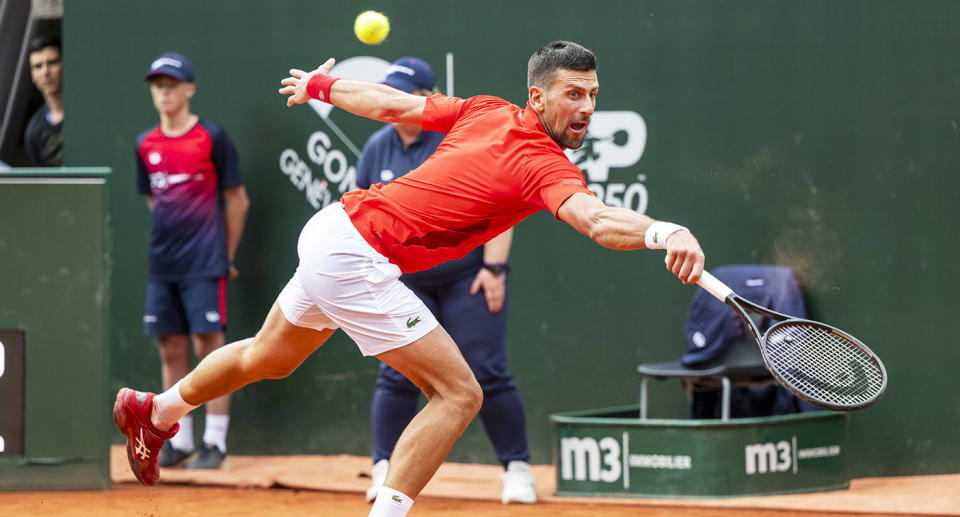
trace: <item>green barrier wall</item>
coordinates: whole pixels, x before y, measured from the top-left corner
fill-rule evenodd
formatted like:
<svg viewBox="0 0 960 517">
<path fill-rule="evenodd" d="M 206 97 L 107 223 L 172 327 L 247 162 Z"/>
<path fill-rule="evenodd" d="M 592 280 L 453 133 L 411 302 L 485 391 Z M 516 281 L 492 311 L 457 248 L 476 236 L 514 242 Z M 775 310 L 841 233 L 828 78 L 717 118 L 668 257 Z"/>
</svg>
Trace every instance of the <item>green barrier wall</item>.
<svg viewBox="0 0 960 517">
<path fill-rule="evenodd" d="M 114 270 L 111 386 L 161 387 L 154 343 L 142 336 L 141 319 L 149 219 L 143 200 L 134 193 L 134 137 L 157 120 L 143 76 L 153 57 L 172 49 L 191 57 L 198 75 L 194 111 L 223 125 L 237 144 L 252 206 L 237 262 L 243 276 L 231 285 L 229 339 L 252 334 L 296 264 L 295 243 L 301 224 L 327 199 L 335 199 L 356 158 L 353 152 L 379 125 L 336 110 L 323 117 L 308 106 L 287 109 L 276 90 L 289 67 L 314 67 L 331 55 L 343 62 L 365 55 L 389 62 L 402 55 L 420 55 L 436 66 L 440 88 L 446 90 L 448 52 L 453 58 L 455 95 L 491 93 L 521 104 L 525 98 L 525 65 L 532 50 L 561 37 L 578 41 L 598 53 L 601 91 L 587 147 L 573 156 L 602 198 L 692 227 L 707 252 L 709 264 L 764 262 L 793 266 L 801 278 L 812 315 L 848 330 L 872 346 L 886 360 L 891 385 L 883 402 L 849 418 L 851 476 L 955 472 L 960 462 L 958 398 L 948 368 L 960 355 L 939 324 L 955 313 L 958 278 L 956 201 L 960 72 L 955 55 L 960 4 L 948 1 L 608 1 L 589 4 L 560 0 L 548 6 L 504 1 L 475 4 L 458 0 L 430 5 L 378 0 L 362 5 L 296 0 L 283 4 L 175 0 L 159 3 L 90 0 L 65 4 L 66 161 L 71 165 L 112 166 L 110 209 L 117 236 Z M 516 381 L 525 397 L 534 462 L 551 461 L 550 413 L 636 403 L 639 383 L 635 363 L 667 360 L 680 354 L 682 322 L 693 292 L 664 271 L 660 252 L 621 253 L 604 250 L 543 213 L 517 226 L 510 281 L 509 352 Z M 366 453 L 369 449 L 368 412 L 376 361 L 364 358 L 339 334 L 286 380 L 252 385 L 236 395 L 229 444 L 236 453 Z M 364 46 L 352 36 L 352 18 L 368 7 L 391 16 L 391 36 L 380 46 Z M 683 418 L 685 401 L 677 383 L 660 383 L 650 396 L 655 415 Z M 493 462 L 490 446 L 475 425 L 453 450 L 452 459 Z M 317 188 L 322 177 L 333 185 L 328 198 Z"/>
<path fill-rule="evenodd" d="M 84 489 L 109 487 L 110 395 L 107 390 L 109 341 L 108 320 L 110 293 L 110 240 L 106 213 L 108 169 L 17 170 L 0 173 L 0 338 L 20 349 L 19 361 L 6 362 L 0 381 L 7 395 L 0 400 L 0 418 L 6 431 L 17 414 L 22 416 L 22 444 L 8 443 L 8 449 L 0 454 L 0 489 Z M 16 378 L 21 386 L 18 397 L 8 390 L 7 381 Z M 13 348 L 4 347 L 8 359 Z"/>
</svg>

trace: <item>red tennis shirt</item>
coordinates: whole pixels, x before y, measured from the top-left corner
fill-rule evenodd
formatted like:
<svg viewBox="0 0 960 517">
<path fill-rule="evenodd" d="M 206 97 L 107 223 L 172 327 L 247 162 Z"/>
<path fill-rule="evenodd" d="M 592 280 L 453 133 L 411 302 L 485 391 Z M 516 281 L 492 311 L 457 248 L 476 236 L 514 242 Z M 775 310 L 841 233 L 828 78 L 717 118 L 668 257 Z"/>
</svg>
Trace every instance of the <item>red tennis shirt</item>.
<svg viewBox="0 0 960 517">
<path fill-rule="evenodd" d="M 577 191 L 593 195 L 586 186 L 583 174 L 546 133 L 536 113 L 529 107 L 524 110 L 502 99 L 491 96 L 479 96 L 466 99 L 436 95 L 427 99 L 422 118 L 422 129 L 446 133 L 446 137 L 433 155 L 419 167 L 386 185 L 377 184 L 366 190 L 350 192 L 342 196 L 342 202 L 355 227 L 369 244 L 405 272 L 414 272 L 430 268 L 444 261 L 460 258 L 539 210 L 548 209 L 555 215 L 565 200 Z"/>
</svg>

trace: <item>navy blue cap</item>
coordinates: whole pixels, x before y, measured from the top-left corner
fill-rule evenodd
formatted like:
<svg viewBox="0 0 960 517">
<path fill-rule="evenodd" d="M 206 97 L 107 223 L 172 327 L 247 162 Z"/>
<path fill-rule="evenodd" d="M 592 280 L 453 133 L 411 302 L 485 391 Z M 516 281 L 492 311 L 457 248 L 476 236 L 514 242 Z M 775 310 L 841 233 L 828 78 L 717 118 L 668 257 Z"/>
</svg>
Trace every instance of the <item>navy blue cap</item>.
<svg viewBox="0 0 960 517">
<path fill-rule="evenodd" d="M 405 92 L 411 92 L 422 89 L 427 90 L 433 90 L 435 85 L 435 79 L 434 74 L 430 66 L 424 60 L 414 57 L 404 57 L 395 61 L 387 70 L 387 75 L 382 83 Z"/>
<path fill-rule="evenodd" d="M 149 70 L 145 77 L 148 80 L 159 75 L 166 75 L 182 81 L 190 82 L 194 82 L 194 77 L 192 65 L 187 58 L 180 54 L 173 52 L 167 52 L 158 57 L 152 62 Z"/>
</svg>

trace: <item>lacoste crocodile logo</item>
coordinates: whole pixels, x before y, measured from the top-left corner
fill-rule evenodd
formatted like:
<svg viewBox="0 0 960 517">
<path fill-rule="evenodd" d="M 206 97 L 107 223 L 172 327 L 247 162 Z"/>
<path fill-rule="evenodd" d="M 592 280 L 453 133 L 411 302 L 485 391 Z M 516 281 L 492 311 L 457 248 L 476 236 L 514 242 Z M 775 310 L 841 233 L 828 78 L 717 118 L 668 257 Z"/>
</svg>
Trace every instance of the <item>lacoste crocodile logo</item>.
<svg viewBox="0 0 960 517">
<path fill-rule="evenodd" d="M 411 328 L 418 324 L 421 320 L 419 316 L 418 316 L 414 318 L 408 318 L 406 324 L 408 328 Z"/>
<path fill-rule="evenodd" d="M 402 504 L 403 503 L 402 498 L 397 495 L 393 495 L 392 498 L 392 500 L 400 504 Z"/>
</svg>

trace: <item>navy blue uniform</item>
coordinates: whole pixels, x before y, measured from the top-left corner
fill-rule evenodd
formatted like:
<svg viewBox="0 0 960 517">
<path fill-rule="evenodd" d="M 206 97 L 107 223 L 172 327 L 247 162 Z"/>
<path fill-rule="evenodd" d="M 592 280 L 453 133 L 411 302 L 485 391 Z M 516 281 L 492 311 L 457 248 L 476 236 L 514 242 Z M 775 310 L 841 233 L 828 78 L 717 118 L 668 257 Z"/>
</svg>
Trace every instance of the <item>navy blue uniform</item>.
<svg viewBox="0 0 960 517">
<path fill-rule="evenodd" d="M 136 150 L 138 170 L 137 187 L 139 193 L 153 196 L 153 224 L 149 258 L 149 271 L 144 322 L 145 333 L 149 335 L 217 332 L 226 323 L 225 288 L 229 265 L 226 246 L 226 225 L 221 190 L 242 186 L 236 150 L 224 131 L 217 125 L 201 118 L 195 126 L 179 137 L 168 137 L 156 126 L 141 133 L 137 139 Z"/>
<path fill-rule="evenodd" d="M 428 307 L 457 344 L 484 392 L 484 400 L 479 415 L 499 461 L 505 465 L 513 460 L 529 460 L 529 447 L 526 439 L 524 411 L 520 395 L 507 369 L 506 348 L 506 298 L 502 311 L 496 314 L 490 313 L 482 292 L 472 296 L 468 290 L 482 267 L 483 251 L 482 246 L 461 259 L 443 263 L 431 269 L 402 275 L 401 279 Z M 357 165 L 356 174 L 358 188 L 365 189 L 376 183 L 386 183 L 404 175 L 424 162 L 436 149 L 444 137 L 442 133 L 423 131 L 411 146 L 405 149 L 393 126 L 388 124 L 373 134 L 366 143 Z M 373 460 L 389 459 L 400 434 L 417 412 L 420 391 L 414 384 L 388 365 L 381 363 L 371 409 L 372 428 L 374 443 Z"/>
<path fill-rule="evenodd" d="M 63 138 L 62 134 L 63 122 L 52 124 L 50 111 L 45 103 L 34 114 L 29 121 L 25 129 L 24 136 L 25 148 L 33 166 L 40 167 L 60 167 L 63 163 Z"/>
</svg>

